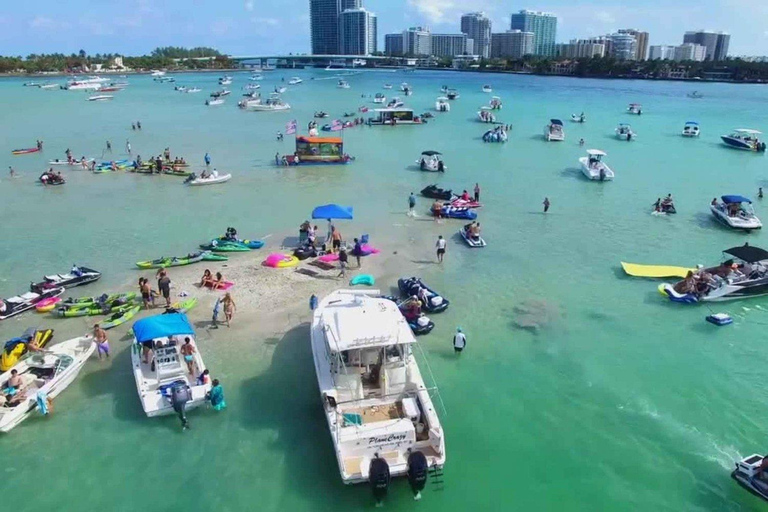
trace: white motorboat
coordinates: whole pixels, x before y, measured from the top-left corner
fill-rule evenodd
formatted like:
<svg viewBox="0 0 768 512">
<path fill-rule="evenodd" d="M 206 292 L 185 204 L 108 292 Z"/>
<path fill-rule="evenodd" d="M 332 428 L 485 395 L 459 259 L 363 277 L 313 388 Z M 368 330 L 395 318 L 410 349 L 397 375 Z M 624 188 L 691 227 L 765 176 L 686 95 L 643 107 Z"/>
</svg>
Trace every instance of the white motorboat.
<svg viewBox="0 0 768 512">
<path fill-rule="evenodd" d="M 752 129 L 736 129 L 729 135 L 725 136 L 721 136 L 723 143 L 728 146 L 733 148 L 750 151 L 762 152 L 766 152 L 766 143 L 759 140 L 760 131 Z"/>
<path fill-rule="evenodd" d="M 242 109 L 253 109 L 253 108 L 261 105 L 262 101 L 260 97 L 249 97 L 238 102 L 238 107 Z"/>
<path fill-rule="evenodd" d="M 407 476 L 417 500 L 426 482 L 429 469 L 439 475 L 446 461 L 445 434 L 413 353 L 416 340 L 409 325 L 394 302 L 380 297 L 380 291 L 336 290 L 321 300 L 313 315 L 310 337 L 321 402 L 329 428 L 342 481 L 348 484 L 371 482 L 374 487 L 374 495 L 380 504 L 387 492 L 390 476 Z"/>
<path fill-rule="evenodd" d="M 283 111 L 288 110 L 292 107 L 289 104 L 285 103 L 278 97 L 274 95 L 259 104 L 260 105 L 251 105 L 250 109 L 256 111 Z"/>
<path fill-rule="evenodd" d="M 286 92 L 287 90 L 287 88 L 283 86 L 276 86 L 274 90 L 274 93 L 278 94 L 282 94 Z"/>
<path fill-rule="evenodd" d="M 262 87 L 261 86 L 260 84 L 249 84 L 245 86 L 244 89 L 247 90 L 251 91 L 258 90 Z"/>
<path fill-rule="evenodd" d="M 441 96 L 436 99 L 435 110 L 439 112 L 446 112 L 450 111 L 450 104 L 447 97 Z"/>
<path fill-rule="evenodd" d="M 194 88 L 190 88 L 186 89 L 185 93 L 197 93 L 201 92 L 201 89 L 196 87 L 192 87 Z"/>
<path fill-rule="evenodd" d="M 420 170 L 424 171 L 439 172 L 443 172 L 447 169 L 441 157 L 441 153 L 433 150 L 423 151 L 420 157 L 416 162 L 419 166 Z"/>
<path fill-rule="evenodd" d="M 721 202 L 714 201 L 710 205 L 710 209 L 715 218 L 726 226 L 736 229 L 749 231 L 762 228 L 762 224 L 760 220 L 756 215 L 752 206 L 752 201 L 745 197 L 737 195 L 725 195 L 721 197 Z"/>
<path fill-rule="evenodd" d="M 502 102 L 500 97 L 498 96 L 493 96 L 489 103 L 489 107 L 493 110 L 498 110 L 502 109 Z"/>
<path fill-rule="evenodd" d="M 57 84 L 53 83 L 47 83 L 39 86 L 40 89 L 49 90 L 56 89 L 60 87 Z"/>
<path fill-rule="evenodd" d="M 492 108 L 488 106 L 483 106 L 477 113 L 477 117 L 480 122 L 487 123 L 496 123 L 496 117 L 494 113 Z"/>
<path fill-rule="evenodd" d="M 490 93 L 494 91 L 490 85 L 484 85 L 482 88 L 482 92 L 486 93 Z"/>
<path fill-rule="evenodd" d="M 288 84 L 291 85 L 297 85 L 302 83 L 303 81 L 301 78 L 297 77 L 293 77 L 289 80 Z"/>
<path fill-rule="evenodd" d="M 404 106 L 404 102 L 398 97 L 393 97 L 387 105 L 387 108 L 400 108 Z"/>
<path fill-rule="evenodd" d="M 84 81 L 73 81 L 69 82 L 61 88 L 72 91 L 81 90 L 99 90 L 102 86 L 101 82 L 95 82 L 86 80 Z"/>
<path fill-rule="evenodd" d="M 583 112 L 579 115 L 575 114 L 571 114 L 571 120 L 574 122 L 580 123 L 584 123 L 586 120 L 586 116 Z"/>
<path fill-rule="evenodd" d="M 249 80 L 252 81 L 259 81 L 263 80 L 264 77 L 261 75 L 256 75 L 249 77 Z"/>
<path fill-rule="evenodd" d="M 589 180 L 609 181 L 614 179 L 614 173 L 611 168 L 608 167 L 602 159 L 608 155 L 604 152 L 596 149 L 587 149 L 587 156 L 579 158 L 583 173 Z"/>
<path fill-rule="evenodd" d="M 632 130 L 631 126 L 626 123 L 620 123 L 617 127 L 615 131 L 616 137 L 621 140 L 625 140 L 630 141 L 636 138 L 636 134 Z"/>
<path fill-rule="evenodd" d="M 220 86 L 221 85 L 231 85 L 232 83 L 232 77 L 230 76 L 224 76 L 226 77 L 219 78 L 218 82 Z"/>
<path fill-rule="evenodd" d="M 151 75 L 149 76 L 156 77 L 160 77 L 165 75 L 166 73 L 165 71 L 157 70 L 152 70 Z"/>
<path fill-rule="evenodd" d="M 347 89 L 351 88 L 350 87 L 349 83 L 345 80 L 339 80 L 337 84 L 337 88 Z"/>
<path fill-rule="evenodd" d="M 135 322 L 132 331 L 134 335 L 134 346 L 131 352 L 132 367 L 137 389 L 143 410 L 148 417 L 174 414 L 174 397 L 179 397 L 175 390 L 184 390 L 183 403 L 177 404 L 187 410 L 203 405 L 206 399 L 206 394 L 210 389 L 210 384 L 199 383 L 198 378 L 206 368 L 195 340 L 195 333 L 186 316 L 181 313 L 171 313 L 152 316 Z M 187 361 L 181 347 L 187 343 L 187 339 L 194 350 L 191 356 L 192 373 L 190 373 Z"/>
<path fill-rule="evenodd" d="M 393 85 L 391 84 L 385 84 L 384 83 L 383 88 L 388 90 L 393 88 Z"/>
<path fill-rule="evenodd" d="M 205 105 L 208 106 L 215 106 L 220 105 L 225 103 L 225 100 L 221 98 L 213 98 L 215 99 L 210 99 L 205 101 Z"/>
<path fill-rule="evenodd" d="M 562 121 L 558 119 L 551 119 L 549 124 L 545 127 L 544 131 L 544 135 L 547 141 L 564 141 L 565 139 L 564 129 Z"/>
<path fill-rule="evenodd" d="M 191 180 L 186 181 L 185 183 L 191 186 L 199 186 L 217 184 L 227 182 L 232 178 L 231 174 L 225 174 L 221 175 L 214 169 L 210 175 L 204 178 L 202 177 L 196 177 L 190 176 Z"/>
<path fill-rule="evenodd" d="M 641 115 L 642 113 L 642 105 L 637 103 L 630 103 L 627 109 L 627 113 L 635 115 Z"/>
<path fill-rule="evenodd" d="M 682 136 L 687 137 L 698 137 L 700 134 L 700 128 L 698 122 L 691 121 L 686 122 L 682 131 Z"/>
<path fill-rule="evenodd" d="M 446 94 L 449 89 L 448 86 L 444 85 L 442 87 L 441 85 L 440 92 L 442 94 Z"/>
<path fill-rule="evenodd" d="M 33 353 L 27 357 L 23 358 L 8 371 L 0 375 L 0 380 L 5 388 L 12 371 L 15 370 L 23 383 L 13 394 L 7 393 L 0 394 L 0 432 L 8 432 L 27 418 L 36 410 L 46 415 L 48 411 L 48 401 L 56 397 L 73 382 L 96 347 L 91 337 L 80 337 L 47 347 L 44 351 Z"/>
<path fill-rule="evenodd" d="M 453 89 L 449 89 L 446 93 L 447 98 L 450 100 L 454 100 L 459 98 L 460 96 L 457 90 Z"/>
<path fill-rule="evenodd" d="M 374 97 L 373 102 L 376 104 L 384 104 L 386 101 L 386 97 L 384 94 L 380 93 L 376 93 Z"/>
<path fill-rule="evenodd" d="M 97 95 L 91 96 L 86 100 L 91 101 L 106 101 L 111 100 L 115 97 L 113 95 L 109 95 L 103 94 L 105 95 Z"/>
<path fill-rule="evenodd" d="M 411 89 L 411 87 L 408 83 L 404 82 L 400 84 L 400 90 L 403 92 L 405 92 Z"/>
<path fill-rule="evenodd" d="M 186 86 L 177 86 L 173 89 L 179 92 L 186 92 L 187 88 Z"/>
</svg>

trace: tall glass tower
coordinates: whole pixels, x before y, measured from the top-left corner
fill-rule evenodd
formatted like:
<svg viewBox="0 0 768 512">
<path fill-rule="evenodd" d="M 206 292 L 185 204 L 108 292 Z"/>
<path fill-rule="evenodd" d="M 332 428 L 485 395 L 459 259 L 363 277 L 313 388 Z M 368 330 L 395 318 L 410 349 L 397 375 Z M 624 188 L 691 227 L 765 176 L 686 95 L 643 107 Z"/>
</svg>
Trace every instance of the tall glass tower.
<svg viewBox="0 0 768 512">
<path fill-rule="evenodd" d="M 555 47 L 557 24 L 557 18 L 554 14 L 550 13 L 522 10 L 518 13 L 512 14 L 510 28 L 512 30 L 519 30 L 523 32 L 532 32 L 534 35 L 534 47 L 533 51 L 534 55 L 550 57 L 555 56 Z"/>
</svg>

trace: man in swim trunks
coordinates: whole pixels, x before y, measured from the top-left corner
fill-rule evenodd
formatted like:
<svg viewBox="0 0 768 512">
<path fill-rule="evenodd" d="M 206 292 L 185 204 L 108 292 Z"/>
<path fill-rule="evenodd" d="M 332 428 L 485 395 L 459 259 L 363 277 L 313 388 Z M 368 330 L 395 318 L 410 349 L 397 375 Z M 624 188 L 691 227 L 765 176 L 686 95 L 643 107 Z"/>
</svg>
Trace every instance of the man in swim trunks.
<svg viewBox="0 0 768 512">
<path fill-rule="evenodd" d="M 98 359 L 101 359 L 103 352 L 106 358 L 109 358 L 109 345 L 106 331 L 97 324 L 93 327 L 93 334 L 94 340 L 97 346 Z"/>
<path fill-rule="evenodd" d="M 151 295 L 151 288 L 148 279 L 144 279 L 140 286 L 142 298 L 144 305 L 145 309 L 149 309 L 149 305 L 152 300 Z"/>
<path fill-rule="evenodd" d="M 189 337 L 185 337 L 185 341 L 180 350 L 180 351 L 183 356 L 188 368 L 190 375 L 194 375 L 194 359 L 193 355 L 195 352 L 195 347 L 191 344 L 191 340 Z"/>
<path fill-rule="evenodd" d="M 342 236 L 339 230 L 333 226 L 331 227 L 332 233 L 331 237 L 332 239 L 332 252 L 336 253 L 335 252 L 339 250 L 341 246 Z"/>
<path fill-rule="evenodd" d="M 159 272 L 158 288 L 166 301 L 166 307 L 171 307 L 170 292 L 170 285 L 171 281 L 167 274 L 167 270 L 163 269 Z"/>
</svg>

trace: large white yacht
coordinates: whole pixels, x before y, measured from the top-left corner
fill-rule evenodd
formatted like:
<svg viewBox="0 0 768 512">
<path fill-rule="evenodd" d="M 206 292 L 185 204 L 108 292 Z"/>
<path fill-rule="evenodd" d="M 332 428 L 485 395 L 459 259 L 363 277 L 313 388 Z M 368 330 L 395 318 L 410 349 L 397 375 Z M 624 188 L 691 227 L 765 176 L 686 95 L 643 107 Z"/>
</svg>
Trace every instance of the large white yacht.
<svg viewBox="0 0 768 512">
<path fill-rule="evenodd" d="M 390 476 L 407 475 L 416 499 L 425 485 L 428 471 L 439 475 L 445 462 L 445 434 L 413 353 L 416 340 L 408 324 L 395 303 L 380 297 L 380 291 L 337 290 L 321 300 L 314 312 L 311 330 L 311 342 L 322 405 L 329 427 L 342 480 L 346 484 L 371 482 L 376 499 L 380 502 L 387 493 Z"/>
<path fill-rule="evenodd" d="M 194 330 L 183 313 L 154 315 L 138 321 L 133 325 L 134 346 L 131 352 L 132 366 L 136 384 L 142 407 L 148 417 L 173 414 L 174 410 L 173 397 L 174 389 L 183 388 L 187 399 L 183 405 L 186 410 L 205 404 L 206 394 L 210 389 L 210 384 L 198 382 L 198 378 L 206 368 L 195 341 Z M 191 375 L 181 349 L 188 339 L 194 350 L 191 363 L 193 372 Z"/>
</svg>

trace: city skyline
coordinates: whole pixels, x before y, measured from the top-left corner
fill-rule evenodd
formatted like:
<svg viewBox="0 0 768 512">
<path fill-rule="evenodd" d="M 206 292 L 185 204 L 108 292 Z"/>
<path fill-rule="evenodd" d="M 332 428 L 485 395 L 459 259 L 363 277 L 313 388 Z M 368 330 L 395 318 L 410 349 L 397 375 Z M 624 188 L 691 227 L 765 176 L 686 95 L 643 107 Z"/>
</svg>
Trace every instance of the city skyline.
<svg viewBox="0 0 768 512">
<path fill-rule="evenodd" d="M 34 3 L 5 5 L 0 10 L 0 43 L 3 54 L 10 55 L 50 52 L 73 53 L 82 48 L 90 53 L 107 52 L 135 55 L 146 53 L 158 46 L 210 46 L 231 54 L 264 53 L 310 53 L 309 0 L 240 0 L 224 3 L 211 0 L 117 0 L 99 4 L 86 0 L 72 0 L 65 3 L 41 0 Z M 519 3 L 500 0 L 367 0 L 363 6 L 378 16 L 378 48 L 384 48 L 383 34 L 400 32 L 411 26 L 428 26 L 433 33 L 459 34 L 461 14 L 482 10 L 491 19 L 493 32 L 507 30 L 511 13 L 526 9 L 555 13 L 558 19 L 557 43 L 612 33 L 621 28 L 634 27 L 650 33 L 650 45 L 681 45 L 685 32 L 701 29 L 731 33 L 730 55 L 768 55 L 768 32 L 761 24 L 762 14 L 768 14 L 768 6 L 753 5 L 754 16 L 742 20 L 727 0 L 711 0 L 700 2 L 694 11 L 688 6 L 668 5 L 652 0 L 642 6 L 626 7 L 600 0 L 576 5 L 563 0 Z"/>
</svg>

